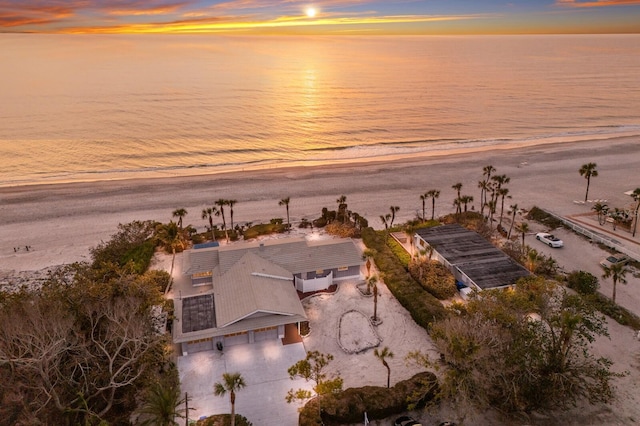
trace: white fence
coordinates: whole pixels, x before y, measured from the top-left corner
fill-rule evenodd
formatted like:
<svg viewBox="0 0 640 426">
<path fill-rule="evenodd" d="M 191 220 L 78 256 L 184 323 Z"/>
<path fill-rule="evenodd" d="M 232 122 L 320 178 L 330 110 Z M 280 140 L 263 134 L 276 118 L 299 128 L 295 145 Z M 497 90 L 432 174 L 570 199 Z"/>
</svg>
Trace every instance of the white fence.
<svg viewBox="0 0 640 426">
<path fill-rule="evenodd" d="M 303 293 L 324 290 L 330 287 L 333 283 L 333 272 L 324 277 L 312 279 L 302 279 L 296 277 L 295 281 L 295 285 L 297 290 Z"/>
</svg>

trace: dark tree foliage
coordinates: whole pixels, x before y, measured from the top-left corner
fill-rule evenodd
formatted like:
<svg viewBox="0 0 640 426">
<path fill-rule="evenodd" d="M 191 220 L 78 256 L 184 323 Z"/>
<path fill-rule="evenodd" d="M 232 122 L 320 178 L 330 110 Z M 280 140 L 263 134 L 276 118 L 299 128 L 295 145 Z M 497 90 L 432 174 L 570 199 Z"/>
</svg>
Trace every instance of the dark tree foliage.
<svg viewBox="0 0 640 426">
<path fill-rule="evenodd" d="M 596 293 L 599 287 L 599 283 L 597 277 L 588 272 L 582 271 L 572 271 L 567 277 L 567 286 L 572 289 L 583 295 L 592 295 Z"/>
<path fill-rule="evenodd" d="M 154 234 L 157 222 L 149 221 L 135 221 L 130 223 L 118 225 L 118 232 L 112 236 L 110 240 L 106 242 L 102 242 L 90 250 L 91 256 L 93 261 L 92 266 L 99 269 L 104 264 L 108 264 L 117 265 L 121 267 L 132 261 L 136 264 L 141 263 L 135 268 L 137 273 L 141 273 L 146 270 L 153 255 L 154 244 L 151 242 L 151 238 Z"/>
<path fill-rule="evenodd" d="M 611 380 L 620 375 L 609 370 L 612 364 L 607 358 L 596 358 L 589 352 L 589 344 L 598 336 L 607 336 L 604 317 L 580 296 L 570 294 L 556 283 L 539 278 L 527 278 L 521 280 L 513 291 L 485 291 L 474 297 L 465 308 L 457 309 L 456 314 L 434 325 L 431 335 L 439 351 L 443 354 L 447 364 L 442 387 L 443 396 L 465 401 L 475 405 L 496 407 L 508 412 L 573 406 L 578 400 L 587 399 L 592 402 L 609 402 L 613 396 Z"/>
<path fill-rule="evenodd" d="M 146 242 L 153 228 L 148 223 L 136 222 L 121 226 L 113 241 L 103 243 L 91 252 L 95 256 L 91 264 L 73 264 L 54 272 L 39 291 L 26 291 L 0 297 L 0 373 L 0 417 L 9 424 L 95 425 L 104 422 L 111 424 L 128 424 L 138 401 L 144 390 L 167 366 L 164 337 L 154 325 L 151 308 L 163 303 L 159 287 L 166 285 L 167 273 L 136 273 L 129 262 L 120 267 L 119 261 L 133 245 Z"/>
</svg>

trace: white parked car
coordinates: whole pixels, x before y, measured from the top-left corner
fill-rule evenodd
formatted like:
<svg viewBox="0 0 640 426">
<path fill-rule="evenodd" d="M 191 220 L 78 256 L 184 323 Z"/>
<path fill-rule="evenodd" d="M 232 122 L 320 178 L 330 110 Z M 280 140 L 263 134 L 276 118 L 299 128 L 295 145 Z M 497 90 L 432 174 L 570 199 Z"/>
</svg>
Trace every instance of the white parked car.
<svg viewBox="0 0 640 426">
<path fill-rule="evenodd" d="M 551 247 L 556 248 L 564 247 L 563 246 L 563 241 L 553 235 L 548 233 L 541 232 L 536 234 L 536 239 Z"/>
<path fill-rule="evenodd" d="M 608 267 L 610 267 L 615 264 L 626 264 L 631 260 L 628 256 L 620 254 L 616 254 L 618 255 L 613 255 L 609 256 L 604 259 L 601 260 L 600 265 Z"/>
</svg>

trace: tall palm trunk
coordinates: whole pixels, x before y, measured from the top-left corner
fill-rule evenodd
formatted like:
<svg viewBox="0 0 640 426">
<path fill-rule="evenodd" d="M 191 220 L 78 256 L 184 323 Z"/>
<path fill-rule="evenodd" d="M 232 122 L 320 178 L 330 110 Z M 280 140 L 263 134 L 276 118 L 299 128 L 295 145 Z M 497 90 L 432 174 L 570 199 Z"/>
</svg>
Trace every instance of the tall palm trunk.
<svg viewBox="0 0 640 426">
<path fill-rule="evenodd" d="M 230 393 L 231 407 L 231 426 L 235 426 L 235 402 L 236 396 L 234 391 L 232 389 Z"/>
</svg>

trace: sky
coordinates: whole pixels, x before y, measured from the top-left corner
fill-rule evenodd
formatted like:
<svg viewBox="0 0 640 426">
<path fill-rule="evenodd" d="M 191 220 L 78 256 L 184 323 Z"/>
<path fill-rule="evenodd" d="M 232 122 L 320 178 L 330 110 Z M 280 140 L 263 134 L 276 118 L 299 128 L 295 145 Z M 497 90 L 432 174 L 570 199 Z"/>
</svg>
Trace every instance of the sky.
<svg viewBox="0 0 640 426">
<path fill-rule="evenodd" d="M 88 34 L 99 33 L 200 33 L 268 35 L 344 35 L 348 34 L 369 35 L 525 34 L 640 33 L 640 0 L 398 0 L 390 1 L 360 0 L 231 0 L 224 1 L 202 0 L 0 0 L 0 32 Z"/>
</svg>

